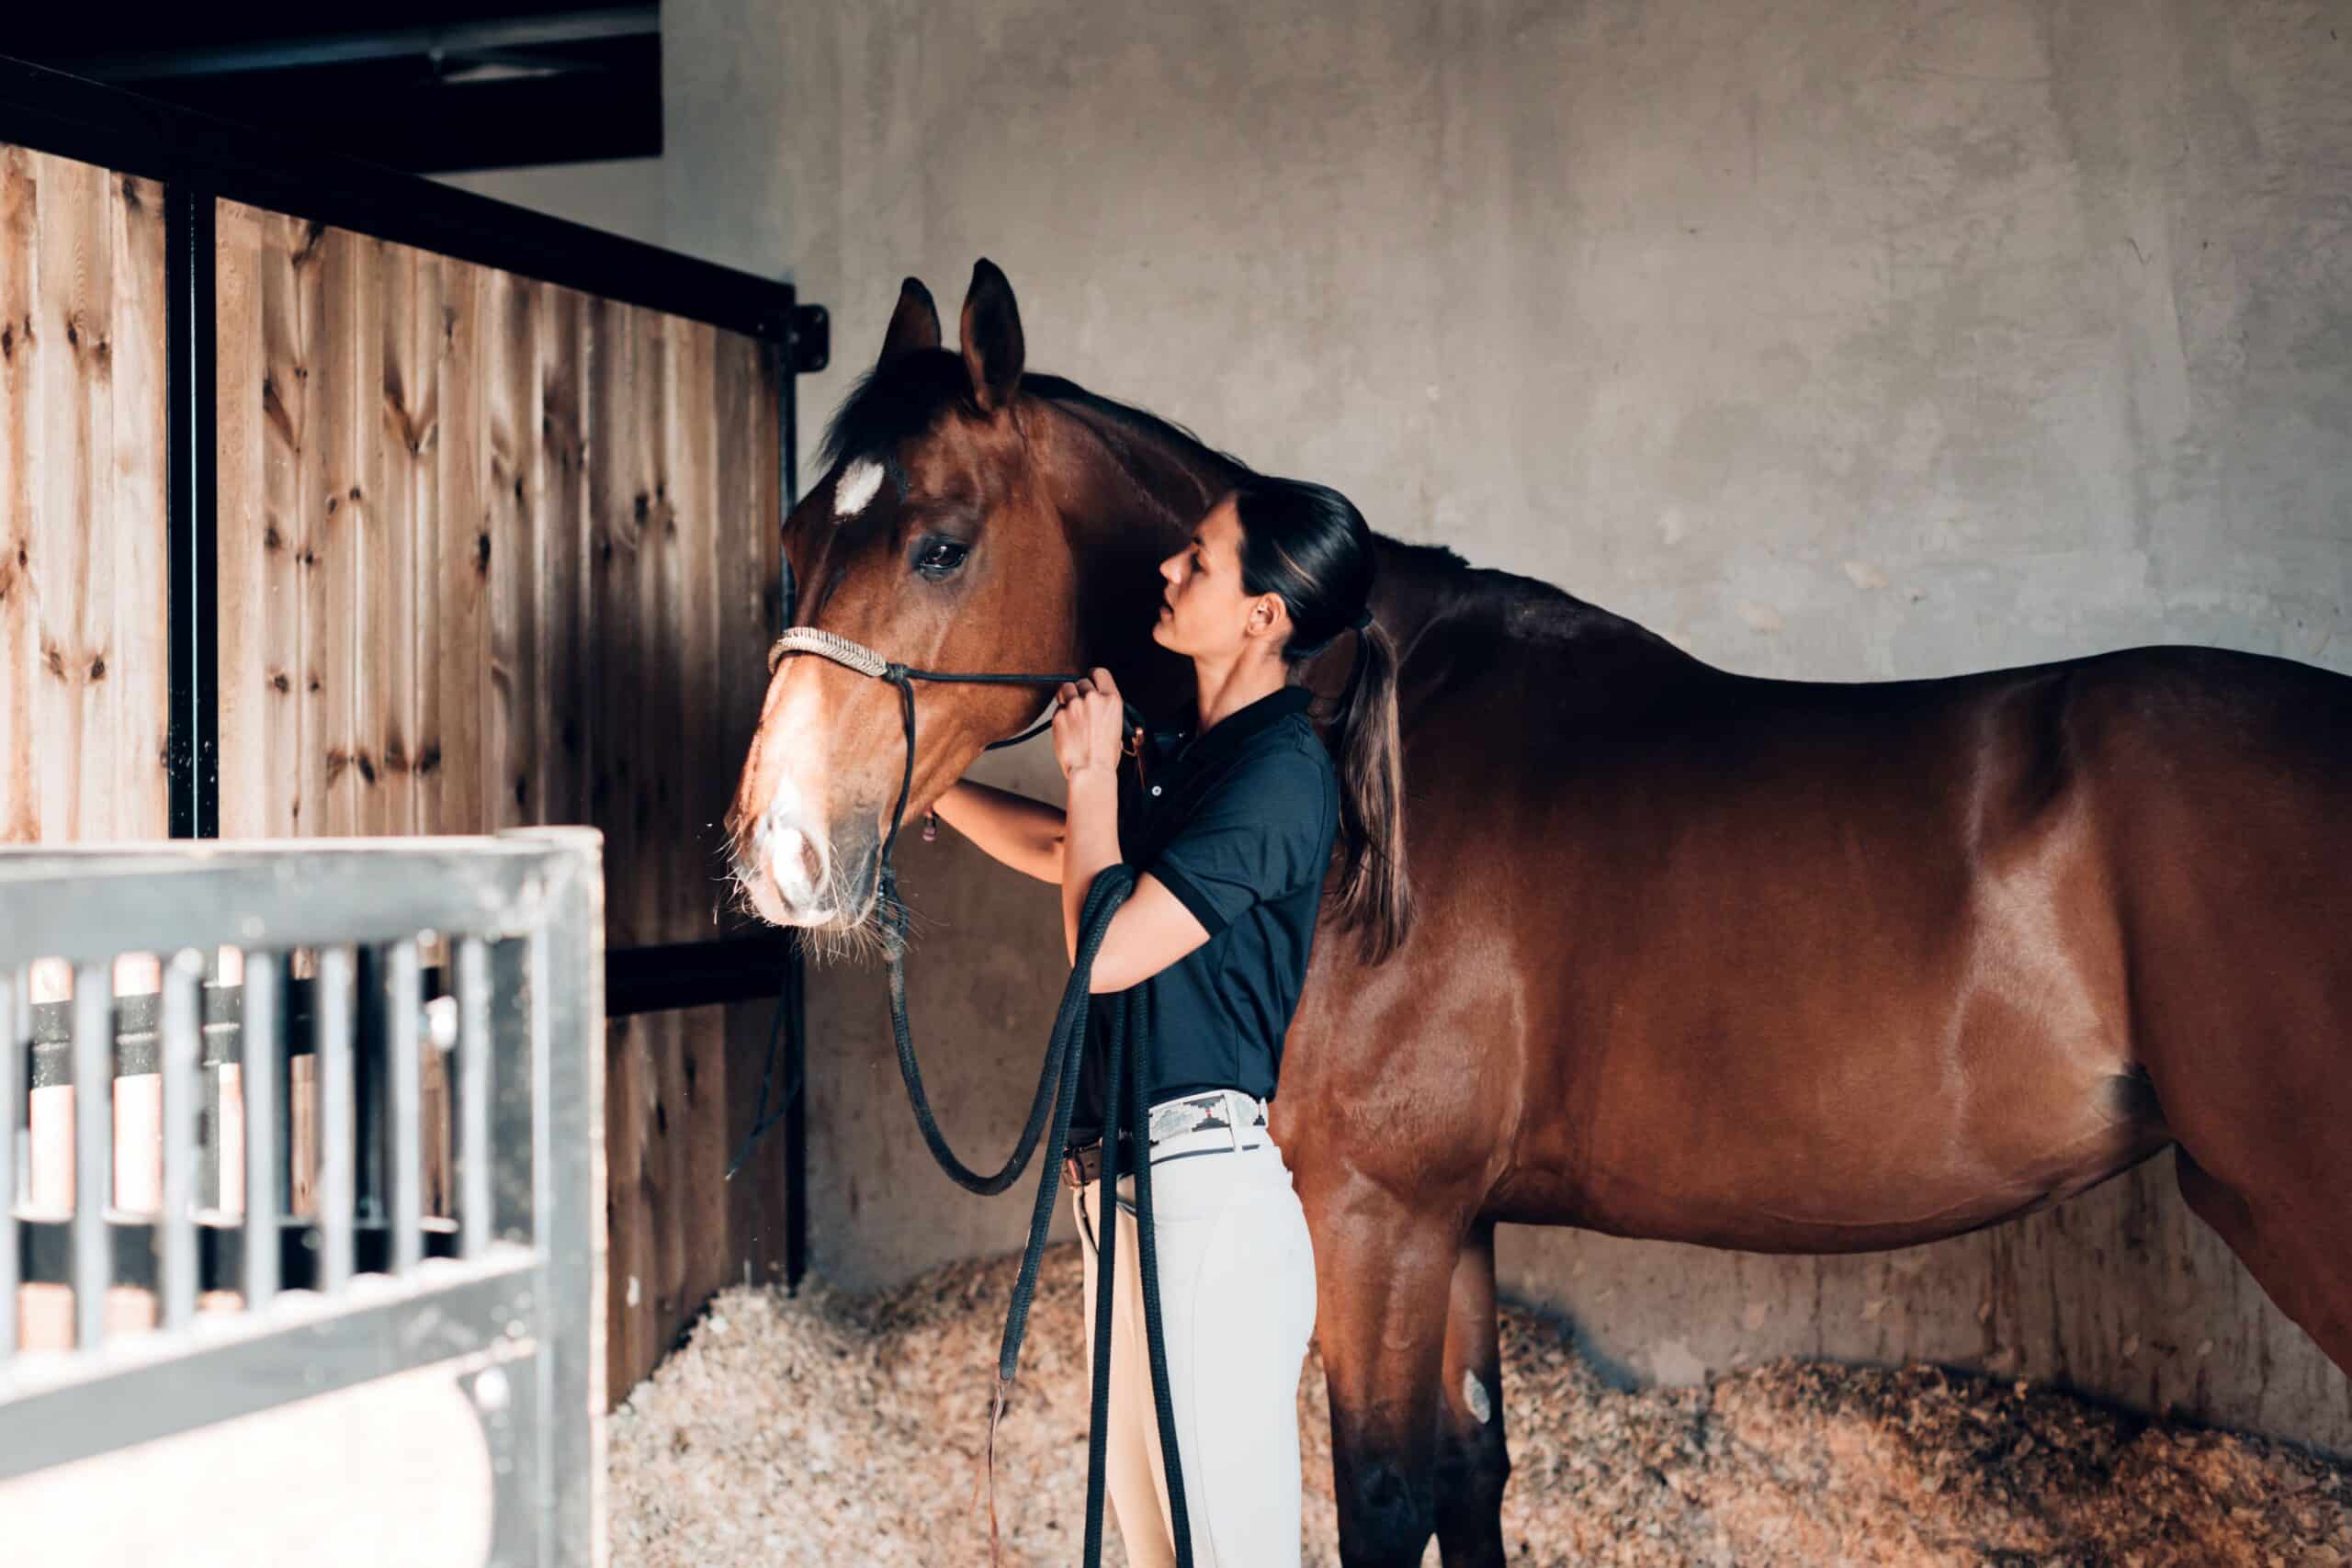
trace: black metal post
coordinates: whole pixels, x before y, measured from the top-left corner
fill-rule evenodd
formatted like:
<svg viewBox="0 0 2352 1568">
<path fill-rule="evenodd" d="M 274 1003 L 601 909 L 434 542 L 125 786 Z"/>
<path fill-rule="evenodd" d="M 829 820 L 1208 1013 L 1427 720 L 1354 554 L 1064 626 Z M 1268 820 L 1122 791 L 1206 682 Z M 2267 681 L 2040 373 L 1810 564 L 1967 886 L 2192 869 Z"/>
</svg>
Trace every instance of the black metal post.
<svg viewBox="0 0 2352 1568">
<path fill-rule="evenodd" d="M 786 1145 L 787 1181 L 786 1222 L 786 1271 L 787 1289 L 797 1291 L 806 1272 L 808 1251 L 808 1147 L 805 1110 L 807 1102 L 806 1051 L 805 971 L 799 934 L 793 932 L 786 955 L 786 1033 L 784 1069 L 787 1097 L 785 1127 Z"/>
<path fill-rule="evenodd" d="M 784 956 L 785 1061 L 786 1219 L 785 1258 L 786 1289 L 797 1292 L 805 1275 L 808 1252 L 808 1147 L 805 1110 L 807 1096 L 806 1060 L 805 971 L 798 932 L 787 931 Z M 797 377 L 805 363 L 791 328 L 797 311 L 787 310 L 785 332 L 775 347 L 779 431 L 779 528 L 790 513 L 797 496 Z M 781 633 L 782 598 L 780 592 L 767 601 L 775 607 L 767 634 L 772 637 Z"/>
<path fill-rule="evenodd" d="M 181 178 L 167 186 L 167 400 L 169 612 L 167 765 L 169 775 L 169 833 L 174 838 L 216 839 L 220 833 L 218 740 L 217 361 L 214 202 L 202 182 Z"/>
</svg>

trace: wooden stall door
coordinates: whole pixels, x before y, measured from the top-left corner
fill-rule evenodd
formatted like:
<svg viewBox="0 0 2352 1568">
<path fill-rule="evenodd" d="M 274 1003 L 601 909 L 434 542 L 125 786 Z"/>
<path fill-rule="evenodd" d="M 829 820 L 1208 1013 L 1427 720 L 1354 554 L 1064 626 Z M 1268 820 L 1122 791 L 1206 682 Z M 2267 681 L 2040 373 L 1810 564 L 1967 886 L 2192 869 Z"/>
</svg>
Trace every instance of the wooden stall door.
<svg viewBox="0 0 2352 1568">
<path fill-rule="evenodd" d="M 719 821 L 760 702 L 780 530 L 776 368 L 760 343 L 701 324 L 248 207 L 223 203 L 219 215 L 222 834 L 476 832 L 541 822 L 587 822 L 605 831 L 608 944 L 625 946 L 711 939 L 729 923 Z M 746 1270 L 769 1278 L 782 1260 L 782 1225 L 761 1195 L 781 1190 L 780 1148 L 766 1148 L 755 1180 L 720 1179 L 754 1095 L 765 1036 L 708 1009 L 617 1021 L 609 1027 L 606 1134 L 610 1203 L 609 1388 L 623 1398 L 708 1295 Z M 427 1103 L 447 1103 L 428 1053 Z"/>
</svg>

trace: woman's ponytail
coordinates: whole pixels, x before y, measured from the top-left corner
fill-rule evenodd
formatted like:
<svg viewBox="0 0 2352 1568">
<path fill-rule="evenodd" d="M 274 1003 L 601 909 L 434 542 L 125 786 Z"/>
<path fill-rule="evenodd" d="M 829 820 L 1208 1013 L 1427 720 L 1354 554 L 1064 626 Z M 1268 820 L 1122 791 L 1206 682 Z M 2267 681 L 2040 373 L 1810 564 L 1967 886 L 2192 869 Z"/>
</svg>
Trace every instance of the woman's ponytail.
<svg viewBox="0 0 2352 1568">
<path fill-rule="evenodd" d="M 1346 634 L 1357 638 L 1355 659 L 1334 725 L 1333 744 L 1340 786 L 1340 871 L 1335 907 L 1340 924 L 1360 935 L 1368 961 L 1378 964 L 1402 945 L 1413 921 L 1413 903 L 1406 855 L 1396 645 L 1368 612 L 1377 565 L 1374 536 L 1359 511 L 1341 493 L 1307 481 L 1253 475 L 1236 489 L 1234 500 L 1242 532 L 1243 582 L 1248 592 L 1279 594 L 1290 613 L 1293 629 L 1283 657 L 1300 669 Z"/>
</svg>

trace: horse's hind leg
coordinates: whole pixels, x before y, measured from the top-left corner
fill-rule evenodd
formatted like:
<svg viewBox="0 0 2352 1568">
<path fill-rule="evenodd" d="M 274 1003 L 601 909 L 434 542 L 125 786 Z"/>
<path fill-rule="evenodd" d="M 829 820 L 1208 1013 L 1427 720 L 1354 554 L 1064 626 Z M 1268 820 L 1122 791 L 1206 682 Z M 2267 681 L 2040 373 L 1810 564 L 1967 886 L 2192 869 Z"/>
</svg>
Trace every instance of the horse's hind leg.
<svg viewBox="0 0 2352 1568">
<path fill-rule="evenodd" d="M 2324 1156 L 2312 1161 L 2313 1177 L 2256 1188 L 2252 1182 L 2227 1183 L 2209 1170 L 2184 1146 L 2177 1151 L 2177 1179 L 2190 1208 L 2222 1236 L 2279 1309 L 2304 1329 L 2338 1368 L 2352 1375 L 2352 1164 Z"/>
<path fill-rule="evenodd" d="M 2346 1156 L 2345 1129 L 2352 1124 L 2352 953 L 2312 952 L 2309 937 L 2278 914 L 2268 930 L 2248 918 L 2253 950 L 2228 953 L 2237 961 L 2169 969 L 2152 980 L 2142 1005 L 2163 1025 L 2147 1039 L 2143 1055 L 2165 1124 L 2177 1143 L 2177 1182 L 2191 1209 L 2223 1237 L 2280 1310 L 2305 1330 L 2337 1367 L 2352 1374 L 2352 1160 Z M 2281 910 L 2300 910 L 2296 899 L 2281 897 Z"/>
<path fill-rule="evenodd" d="M 1503 1423 L 1492 1223 L 1481 1223 L 1465 1237 L 1453 1275 L 1436 1418 L 1435 1491 L 1436 1526 L 1444 1568 L 1500 1568 L 1507 1561 L 1500 1523 L 1501 1499 L 1510 1471 Z"/>
</svg>

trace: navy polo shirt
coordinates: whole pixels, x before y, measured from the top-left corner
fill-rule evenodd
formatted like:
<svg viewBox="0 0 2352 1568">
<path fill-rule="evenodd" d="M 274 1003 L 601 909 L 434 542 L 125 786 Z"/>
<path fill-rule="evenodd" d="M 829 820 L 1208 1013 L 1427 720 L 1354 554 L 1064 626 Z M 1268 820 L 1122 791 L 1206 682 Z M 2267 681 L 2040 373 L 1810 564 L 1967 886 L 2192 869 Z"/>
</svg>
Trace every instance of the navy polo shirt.
<svg viewBox="0 0 2352 1568">
<path fill-rule="evenodd" d="M 1209 932 L 1209 941 L 1144 983 L 1153 989 L 1156 1068 L 1148 1090 L 1148 1103 L 1200 1090 L 1227 1088 L 1269 1100 L 1275 1092 L 1283 1039 L 1303 987 L 1339 819 L 1338 787 L 1332 761 L 1306 716 L 1310 693 L 1288 686 L 1242 707 L 1204 733 L 1179 732 L 1148 737 L 1139 767 L 1121 770 L 1119 839 L 1125 863 L 1159 880 Z M 1073 1148 L 1100 1139 L 1103 1128 L 1108 1007 L 1093 1008 L 1070 1134 Z"/>
</svg>

